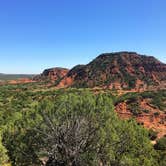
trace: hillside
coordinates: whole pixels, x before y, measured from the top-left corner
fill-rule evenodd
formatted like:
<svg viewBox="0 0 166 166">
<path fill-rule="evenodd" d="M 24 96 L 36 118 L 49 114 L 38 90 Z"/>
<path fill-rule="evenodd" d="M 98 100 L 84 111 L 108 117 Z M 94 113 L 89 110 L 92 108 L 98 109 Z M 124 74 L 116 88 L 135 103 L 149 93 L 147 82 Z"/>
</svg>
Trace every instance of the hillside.
<svg viewBox="0 0 166 166">
<path fill-rule="evenodd" d="M 65 68 L 56 67 L 56 68 L 45 69 L 41 74 L 34 77 L 33 80 L 38 81 L 50 81 L 54 83 L 55 82 L 60 80 L 67 74 L 69 70 Z"/>
<path fill-rule="evenodd" d="M 80 65 L 76 66 L 68 72 L 66 76 L 61 80 L 59 82 L 58 87 L 88 87 L 92 88 L 95 87 L 99 87 L 113 89 L 125 89 L 127 90 L 132 89 L 141 90 L 139 89 L 145 90 L 147 89 L 166 88 L 166 64 L 159 61 L 155 58 L 151 56 L 147 56 L 138 54 L 134 52 L 118 52 L 114 53 L 108 53 L 102 54 L 88 64 L 86 65 Z"/>
<path fill-rule="evenodd" d="M 127 93 L 119 96 L 115 103 L 115 109 L 116 111 L 122 119 L 128 119 L 132 117 L 134 117 L 137 121 L 139 123 L 145 126 L 146 128 L 151 129 L 152 129 L 158 133 L 158 137 L 161 137 L 165 135 L 166 133 L 166 90 L 161 90 L 163 91 L 159 91 L 153 92 L 153 91 L 137 93 Z"/>
</svg>

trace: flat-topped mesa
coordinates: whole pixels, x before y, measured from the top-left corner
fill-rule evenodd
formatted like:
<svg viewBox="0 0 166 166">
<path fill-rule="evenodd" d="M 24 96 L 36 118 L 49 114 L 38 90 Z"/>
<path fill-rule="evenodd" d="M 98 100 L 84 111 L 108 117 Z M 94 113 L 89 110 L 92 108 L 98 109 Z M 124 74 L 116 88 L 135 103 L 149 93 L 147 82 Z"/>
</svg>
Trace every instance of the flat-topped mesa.
<svg viewBox="0 0 166 166">
<path fill-rule="evenodd" d="M 88 64 L 86 65 L 79 65 L 70 70 L 64 77 L 60 82 L 58 86 L 64 87 L 91 87 L 89 88 L 98 87 L 114 89 L 135 89 L 140 90 L 160 88 L 166 88 L 166 65 L 155 58 L 151 56 L 141 55 L 134 52 L 130 52 L 122 51 L 124 52 L 105 53 L 100 55 Z"/>
<path fill-rule="evenodd" d="M 38 75 L 39 76 L 34 77 L 34 80 L 39 81 L 49 81 L 53 82 L 57 81 L 61 79 L 67 74 L 69 70 L 65 68 L 57 67 L 53 68 L 45 69 L 42 74 Z"/>
</svg>

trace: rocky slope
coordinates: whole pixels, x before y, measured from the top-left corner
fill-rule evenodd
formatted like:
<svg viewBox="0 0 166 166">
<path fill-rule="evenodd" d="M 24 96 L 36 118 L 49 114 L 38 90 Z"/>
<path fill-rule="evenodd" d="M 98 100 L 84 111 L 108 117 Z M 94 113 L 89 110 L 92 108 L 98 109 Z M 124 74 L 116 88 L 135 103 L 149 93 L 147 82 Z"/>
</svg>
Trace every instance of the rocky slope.
<svg viewBox="0 0 166 166">
<path fill-rule="evenodd" d="M 64 78 L 59 82 L 58 86 L 61 87 L 91 87 L 91 88 L 95 87 L 99 87 L 113 89 L 134 89 L 138 90 L 142 89 L 143 90 L 147 89 L 166 88 L 166 64 L 162 63 L 153 57 L 151 56 L 140 55 L 134 52 L 117 52 L 115 53 L 107 53 L 99 55 L 99 56 L 87 65 L 80 65 L 76 66 L 68 72 Z"/>
<path fill-rule="evenodd" d="M 38 81 L 50 81 L 54 83 L 55 82 L 60 80 L 67 74 L 69 70 L 65 68 L 61 68 L 57 67 L 58 68 L 52 68 L 44 70 L 42 74 L 39 75 L 34 77 L 33 80 Z"/>
<path fill-rule="evenodd" d="M 166 90 L 161 90 L 163 91 L 158 91 L 154 92 L 154 91 L 149 92 L 135 93 L 127 93 L 123 95 L 121 95 L 115 104 L 115 109 L 121 118 L 126 119 L 133 117 L 141 124 L 145 126 L 146 128 L 151 129 L 152 129 L 158 133 L 158 137 L 162 137 L 162 136 L 166 135 Z"/>
</svg>

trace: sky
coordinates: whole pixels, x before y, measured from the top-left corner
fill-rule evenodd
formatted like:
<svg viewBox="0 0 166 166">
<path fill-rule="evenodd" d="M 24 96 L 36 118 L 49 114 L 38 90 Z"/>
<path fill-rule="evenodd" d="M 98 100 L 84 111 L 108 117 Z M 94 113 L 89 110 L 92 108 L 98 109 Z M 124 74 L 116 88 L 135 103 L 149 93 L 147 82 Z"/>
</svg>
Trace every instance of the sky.
<svg viewBox="0 0 166 166">
<path fill-rule="evenodd" d="M 166 0 L 0 0 L 0 73 L 21 73 L 34 74 L 41 73 L 44 69 L 52 67 L 62 67 L 71 68 L 78 64 L 86 64 L 100 54 L 105 52 L 128 51 L 135 51 L 141 54 L 151 55 L 166 63 Z"/>
</svg>

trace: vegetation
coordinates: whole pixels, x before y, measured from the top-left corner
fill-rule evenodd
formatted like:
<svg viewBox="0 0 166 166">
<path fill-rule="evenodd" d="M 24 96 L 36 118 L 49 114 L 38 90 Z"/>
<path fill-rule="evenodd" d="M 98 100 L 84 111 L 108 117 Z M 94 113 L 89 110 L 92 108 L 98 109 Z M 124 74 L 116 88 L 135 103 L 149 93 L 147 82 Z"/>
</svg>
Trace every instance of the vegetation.
<svg viewBox="0 0 166 166">
<path fill-rule="evenodd" d="M 166 136 L 163 137 L 158 140 L 156 146 L 155 144 L 155 149 L 160 150 L 166 150 Z"/>
<path fill-rule="evenodd" d="M 149 131 L 149 136 L 150 140 L 155 140 L 157 137 L 157 132 L 151 129 Z"/>
<path fill-rule="evenodd" d="M 150 98 L 151 100 L 151 104 L 158 108 L 159 109 L 163 111 L 166 109 L 166 102 L 165 104 L 166 96 L 166 90 L 160 90 L 162 91 L 152 92 L 144 92 L 140 95 L 144 98 Z"/>
<path fill-rule="evenodd" d="M 140 107 L 140 101 L 142 101 L 144 99 L 148 100 L 148 104 L 149 103 L 151 107 L 158 109 L 161 111 L 166 112 L 166 102 L 165 104 L 166 98 L 166 90 L 161 90 L 163 91 L 146 91 L 141 93 L 135 92 L 134 93 L 130 92 L 123 95 L 122 95 L 116 99 L 115 104 L 115 105 L 119 104 L 117 103 L 126 102 L 129 110 L 136 116 L 142 113 L 150 113 L 150 110 L 145 109 Z M 160 114 L 159 112 L 155 112 L 154 115 L 155 116 L 159 116 Z"/>
<path fill-rule="evenodd" d="M 161 165 L 160 158 L 164 154 L 160 155 L 161 151 L 153 147 L 149 138 L 149 132 L 133 120 L 120 120 L 114 111 L 114 104 L 124 100 L 135 99 L 129 95 L 138 95 L 136 94 L 129 94 L 126 96 L 122 96 L 119 98 L 111 93 L 106 91 L 95 94 L 87 89 L 63 89 L 55 90 L 52 88 L 48 88 L 38 83 L 29 83 L 31 84 L 3 86 L 0 87 L 0 129 L 1 133 L 0 142 L 0 165 L 9 163 L 13 166 L 27 166 L 42 165 L 45 160 L 47 166 L 55 165 L 80 166 L 95 166 L 101 164 L 101 163 L 106 166 L 156 166 Z"/>
<path fill-rule="evenodd" d="M 1 165 L 6 162 L 8 161 L 7 151 L 5 147 L 3 146 L 2 142 L 2 138 L 0 135 L 0 165 Z"/>
<path fill-rule="evenodd" d="M 160 166 L 162 166 L 166 165 L 166 136 L 165 136 L 161 138 L 160 138 L 154 146 L 154 148 L 158 151 L 159 155 L 158 162 Z"/>
</svg>

